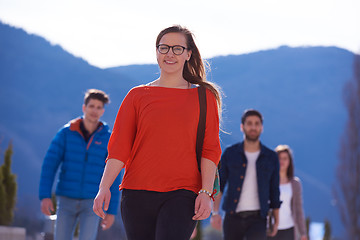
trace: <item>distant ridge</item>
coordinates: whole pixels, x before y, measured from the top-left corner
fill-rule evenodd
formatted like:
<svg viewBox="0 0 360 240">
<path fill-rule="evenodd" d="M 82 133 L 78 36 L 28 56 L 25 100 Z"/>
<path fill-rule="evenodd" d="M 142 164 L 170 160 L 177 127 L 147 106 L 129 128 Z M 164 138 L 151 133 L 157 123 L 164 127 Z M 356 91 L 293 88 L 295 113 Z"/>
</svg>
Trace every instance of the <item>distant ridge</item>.
<svg viewBox="0 0 360 240">
<path fill-rule="evenodd" d="M 241 55 L 220 56 L 209 59 L 212 68 L 207 78 L 221 86 L 224 92 L 223 129 L 232 135 L 220 134 L 223 148 L 242 139 L 242 135 L 239 129 L 241 113 L 247 108 L 258 108 L 264 115 L 264 132 L 262 136 L 263 143 L 272 149 L 279 144 L 289 144 L 293 149 L 295 154 L 296 174 L 303 180 L 305 211 L 312 221 L 330 220 L 335 234 L 340 232 L 338 210 L 332 201 L 331 187 L 335 180 L 334 175 L 337 159 L 339 139 L 344 127 L 346 114 L 342 98 L 344 83 L 352 78 L 352 63 L 354 54 L 346 50 L 335 47 L 304 47 L 294 48 L 283 46 L 278 48 Z M 19 182 L 18 207 L 35 205 L 25 211 L 39 211 L 37 195 L 41 163 L 51 140 L 59 128 L 72 118 L 80 116 L 83 94 L 88 88 L 99 88 L 109 93 L 112 101 L 106 108 L 104 120 L 112 126 L 119 106 L 126 93 L 134 86 L 152 81 L 160 76 L 157 65 L 134 65 L 103 69 L 92 66 L 82 59 L 70 54 L 57 45 L 52 45 L 42 37 L 27 34 L 24 30 L 0 23 L 0 106 L 3 110 L 0 119 L 0 148 L 3 152 L 11 138 L 14 146 L 13 167 Z"/>
</svg>

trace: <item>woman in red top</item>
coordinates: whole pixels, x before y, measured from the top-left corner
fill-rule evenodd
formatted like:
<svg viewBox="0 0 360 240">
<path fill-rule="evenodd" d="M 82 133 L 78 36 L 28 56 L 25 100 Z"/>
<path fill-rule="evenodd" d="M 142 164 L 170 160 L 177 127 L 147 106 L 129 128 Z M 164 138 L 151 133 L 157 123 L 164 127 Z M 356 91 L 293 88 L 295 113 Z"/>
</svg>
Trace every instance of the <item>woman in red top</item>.
<svg viewBox="0 0 360 240">
<path fill-rule="evenodd" d="M 131 89 L 121 104 L 108 145 L 108 155 L 106 167 L 101 181 L 98 194 L 94 201 L 94 212 L 101 217 L 105 216 L 102 205 L 106 211 L 111 198 L 109 188 L 121 169 L 125 166 L 125 174 L 119 190 L 123 190 L 121 204 L 122 216 L 127 235 L 130 240 L 154 239 L 158 240 L 163 239 L 182 240 L 189 239 L 196 225 L 196 221 L 208 218 L 211 212 L 211 194 L 213 187 L 215 172 L 221 153 L 219 137 L 219 111 L 221 107 L 220 94 L 214 84 L 206 81 L 205 68 L 198 49 L 189 30 L 180 26 L 174 26 L 162 30 L 156 39 L 157 60 L 161 71 L 160 78 L 148 84 Z M 199 102 L 197 87 L 201 85 L 206 86 L 207 95 L 207 109 L 205 133 L 201 162 L 201 175 L 198 169 L 195 150 L 197 129 L 199 118 Z"/>
</svg>

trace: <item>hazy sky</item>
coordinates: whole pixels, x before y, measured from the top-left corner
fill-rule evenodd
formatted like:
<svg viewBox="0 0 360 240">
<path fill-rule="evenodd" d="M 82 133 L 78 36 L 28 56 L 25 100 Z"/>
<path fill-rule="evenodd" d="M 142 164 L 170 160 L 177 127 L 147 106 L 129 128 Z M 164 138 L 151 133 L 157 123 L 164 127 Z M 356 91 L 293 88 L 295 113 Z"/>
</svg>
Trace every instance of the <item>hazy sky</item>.
<svg viewBox="0 0 360 240">
<path fill-rule="evenodd" d="M 28 32 L 42 36 L 54 44 L 59 44 L 66 50 L 75 55 L 83 58 L 93 65 L 104 68 L 121 65 L 151 63 L 155 63 L 155 39 L 159 31 L 174 24 L 179 24 L 187 27 L 194 32 L 198 46 L 203 57 L 208 58 L 219 55 L 238 54 L 277 47 L 281 45 L 297 46 L 332 45 L 344 48 L 354 52 L 360 52 L 360 0 L 208 0 L 158 1 L 144 0 L 30 0 L 0 0 L 0 21 L 18 27 L 24 28 Z"/>
</svg>

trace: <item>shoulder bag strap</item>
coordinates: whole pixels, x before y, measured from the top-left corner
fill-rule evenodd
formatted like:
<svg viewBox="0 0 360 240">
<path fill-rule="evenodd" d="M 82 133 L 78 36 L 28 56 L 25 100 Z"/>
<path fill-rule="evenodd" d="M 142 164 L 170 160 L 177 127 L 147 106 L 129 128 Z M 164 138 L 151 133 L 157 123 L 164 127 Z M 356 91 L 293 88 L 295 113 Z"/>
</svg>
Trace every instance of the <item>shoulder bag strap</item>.
<svg viewBox="0 0 360 240">
<path fill-rule="evenodd" d="M 198 88 L 199 103 L 200 111 L 198 126 L 197 130 L 196 147 L 196 154 L 198 166 L 199 171 L 201 172 L 201 161 L 202 151 L 205 133 L 206 119 L 207 106 L 206 95 L 206 89 L 204 86 L 200 85 Z"/>
</svg>

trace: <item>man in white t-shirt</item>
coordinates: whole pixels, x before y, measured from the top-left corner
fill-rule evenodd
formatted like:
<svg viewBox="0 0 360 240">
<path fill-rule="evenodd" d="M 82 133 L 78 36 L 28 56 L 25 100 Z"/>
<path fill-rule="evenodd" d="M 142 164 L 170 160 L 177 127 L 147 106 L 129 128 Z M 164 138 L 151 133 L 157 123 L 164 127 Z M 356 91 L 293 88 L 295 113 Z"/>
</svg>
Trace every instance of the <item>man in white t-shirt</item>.
<svg viewBox="0 0 360 240">
<path fill-rule="evenodd" d="M 220 194 L 215 198 L 214 209 L 211 219 L 211 225 L 220 231 L 222 223 L 222 218 L 219 214 L 219 208 L 222 196 L 224 195 L 222 208 L 225 212 L 223 226 L 224 240 L 241 240 L 245 238 L 248 240 L 259 240 L 266 239 L 266 216 L 271 207 L 275 217 L 275 221 L 272 231 L 269 235 L 273 236 L 277 232 L 279 208 L 281 203 L 279 198 L 280 194 L 279 189 L 279 161 L 276 153 L 265 146 L 260 141 L 260 136 L 263 130 L 263 119 L 261 113 L 253 109 L 245 111 L 242 117 L 241 130 L 244 134 L 244 141 L 233 145 L 227 148 L 224 152 L 221 159 L 220 178 Z"/>
</svg>

